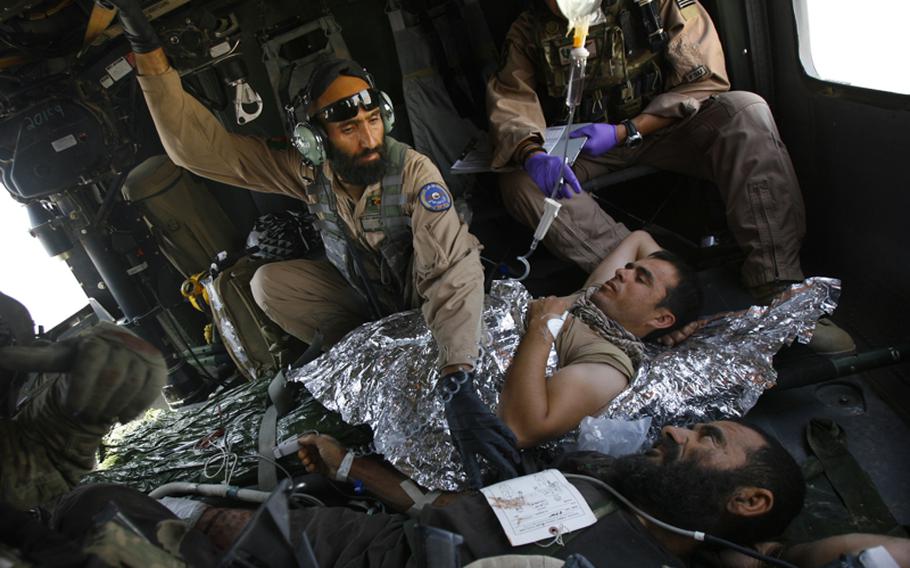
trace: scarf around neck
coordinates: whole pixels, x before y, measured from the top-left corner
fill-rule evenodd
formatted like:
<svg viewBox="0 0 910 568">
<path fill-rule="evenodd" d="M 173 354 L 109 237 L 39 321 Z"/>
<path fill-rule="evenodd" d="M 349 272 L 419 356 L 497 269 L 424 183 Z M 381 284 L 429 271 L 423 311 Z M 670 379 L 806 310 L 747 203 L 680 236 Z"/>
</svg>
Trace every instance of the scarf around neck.
<svg viewBox="0 0 910 568">
<path fill-rule="evenodd" d="M 617 347 L 630 358 L 634 368 L 637 370 L 643 358 L 644 352 L 644 343 L 624 328 L 617 322 L 608 316 L 589 299 L 598 290 L 600 286 L 593 286 L 586 289 L 578 298 L 569 310 L 571 314 L 585 324 L 598 335 Z"/>
</svg>

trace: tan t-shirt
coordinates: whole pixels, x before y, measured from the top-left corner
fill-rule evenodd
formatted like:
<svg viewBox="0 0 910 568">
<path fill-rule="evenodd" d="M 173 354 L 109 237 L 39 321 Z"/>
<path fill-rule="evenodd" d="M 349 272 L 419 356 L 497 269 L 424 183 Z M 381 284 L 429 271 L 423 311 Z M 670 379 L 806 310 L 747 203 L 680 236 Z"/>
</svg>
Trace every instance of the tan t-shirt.
<svg viewBox="0 0 910 568">
<path fill-rule="evenodd" d="M 631 359 L 618 347 L 605 339 L 592 330 L 585 323 L 571 316 L 566 321 L 556 339 L 556 351 L 559 358 L 559 366 L 563 368 L 573 364 L 590 363 L 610 365 L 622 373 L 629 381 L 635 372 Z"/>
</svg>

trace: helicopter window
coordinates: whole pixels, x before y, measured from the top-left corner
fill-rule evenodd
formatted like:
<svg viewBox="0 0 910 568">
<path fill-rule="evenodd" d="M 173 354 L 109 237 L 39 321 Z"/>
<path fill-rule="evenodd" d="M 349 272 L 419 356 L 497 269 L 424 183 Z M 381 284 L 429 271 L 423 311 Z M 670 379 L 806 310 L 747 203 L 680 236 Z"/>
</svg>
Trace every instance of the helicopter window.
<svg viewBox="0 0 910 568">
<path fill-rule="evenodd" d="M 906 57 L 910 52 L 905 35 L 898 30 L 910 20 L 910 3 L 905 0 L 867 0 L 860 3 L 850 0 L 794 0 L 801 62 L 808 75 L 821 80 L 859 87 L 910 95 L 910 75 L 901 71 L 907 64 Z"/>
<path fill-rule="evenodd" d="M 25 207 L 6 196 L 0 195 L 0 261 L 4 267 L 0 272 L 0 291 L 16 299 L 27 306 L 35 323 L 49 330 L 81 309 L 88 303 L 87 297 L 65 262 L 60 259 L 49 257 L 39 240 L 29 234 L 29 219 Z M 0 192 L 6 193 L 1 184 Z"/>
</svg>

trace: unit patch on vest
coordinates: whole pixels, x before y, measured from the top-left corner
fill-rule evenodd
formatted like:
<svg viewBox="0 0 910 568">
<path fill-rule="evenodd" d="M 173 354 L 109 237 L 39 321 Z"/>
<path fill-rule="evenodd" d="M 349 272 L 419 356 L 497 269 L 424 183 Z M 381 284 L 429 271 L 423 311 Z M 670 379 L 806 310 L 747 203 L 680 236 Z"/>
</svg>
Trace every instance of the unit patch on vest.
<svg viewBox="0 0 910 568">
<path fill-rule="evenodd" d="M 451 199 L 446 189 L 436 183 L 429 183 L 422 187 L 419 194 L 420 202 L 426 210 L 437 212 L 447 211 L 452 205 Z"/>
</svg>

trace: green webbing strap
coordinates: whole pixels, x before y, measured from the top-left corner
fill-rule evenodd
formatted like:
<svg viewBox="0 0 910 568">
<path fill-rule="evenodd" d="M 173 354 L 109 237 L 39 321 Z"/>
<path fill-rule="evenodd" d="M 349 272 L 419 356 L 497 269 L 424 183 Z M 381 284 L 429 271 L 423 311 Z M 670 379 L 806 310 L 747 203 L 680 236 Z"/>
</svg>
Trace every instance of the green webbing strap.
<svg viewBox="0 0 910 568">
<path fill-rule="evenodd" d="M 378 219 L 367 219 L 365 218 L 361 220 L 361 225 L 365 231 L 375 231 L 385 229 L 390 229 L 386 231 L 385 230 L 387 238 L 391 229 L 407 228 L 411 226 L 411 219 L 408 217 L 397 217 L 399 218 L 386 219 L 382 220 Z"/>
<path fill-rule="evenodd" d="M 259 489 L 265 491 L 272 491 L 277 485 L 277 469 L 274 459 L 273 451 L 277 444 L 277 420 L 293 410 L 296 400 L 295 396 L 301 385 L 297 383 L 288 383 L 283 371 L 279 371 L 269 384 L 268 391 L 269 398 L 271 403 L 263 415 L 260 424 L 258 440 L 258 446 L 260 458 L 257 472 Z M 302 356 L 295 361 L 293 367 L 298 367 L 315 359 L 321 353 L 323 336 L 318 330 Z"/>
<path fill-rule="evenodd" d="M 406 196 L 402 194 L 402 174 L 404 167 L 404 163 L 408 146 L 391 138 L 387 138 L 386 142 L 388 149 L 388 169 L 382 181 L 382 191 L 380 211 L 383 227 L 389 229 L 402 226 L 402 222 L 410 224 L 410 217 L 404 215 L 403 207 L 407 202 Z M 386 237 L 390 236 L 386 230 Z"/>
<path fill-rule="evenodd" d="M 382 187 L 389 187 L 400 186 L 403 180 L 401 173 L 394 173 L 384 176 L 382 183 Z M 395 158 L 403 161 L 404 152 L 400 151 L 395 153 Z M 393 161 L 393 166 L 398 166 Z M 395 170 L 400 172 L 400 167 Z"/>
<path fill-rule="evenodd" d="M 318 221 L 320 228 L 334 235 L 342 236 L 342 230 L 336 222 L 332 221 L 327 218 Z"/>
<path fill-rule="evenodd" d="M 318 203 L 308 205 L 310 212 L 314 214 L 318 213 L 331 214 L 334 218 L 334 210 L 330 208 L 327 204 L 320 202 L 316 202 Z"/>
<path fill-rule="evenodd" d="M 869 476 L 860 466 L 848 451 L 844 432 L 834 420 L 817 418 L 811 420 L 807 428 L 807 442 L 824 470 L 825 475 L 848 510 L 859 531 L 905 536 L 903 528 L 899 525 L 882 499 Z"/>
</svg>

